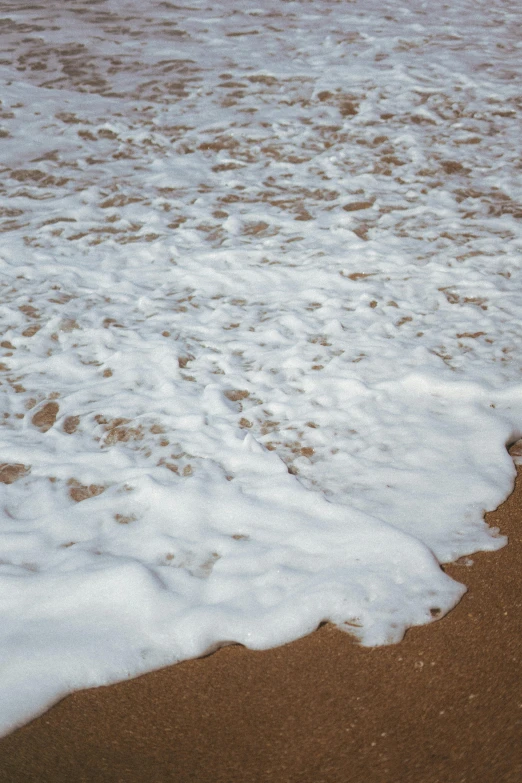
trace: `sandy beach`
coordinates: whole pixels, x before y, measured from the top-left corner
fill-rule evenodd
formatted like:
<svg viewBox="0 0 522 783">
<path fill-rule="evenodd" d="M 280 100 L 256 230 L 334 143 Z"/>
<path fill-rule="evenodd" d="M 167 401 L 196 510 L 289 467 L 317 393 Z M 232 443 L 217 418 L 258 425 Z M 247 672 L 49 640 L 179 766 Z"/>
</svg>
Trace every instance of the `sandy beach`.
<svg viewBox="0 0 522 783">
<path fill-rule="evenodd" d="M 0 741 L 0 780 L 4 783 L 63 783 L 67 781 L 145 783 L 152 781 L 194 781 L 201 783 L 264 781 L 311 783 L 396 783 L 458 783 L 475 780 L 484 783 L 518 783 L 522 777 L 522 694 L 520 684 L 520 664 L 522 644 L 522 601 L 520 593 L 522 478 L 520 467 L 517 488 L 503 506 L 488 515 L 487 520 L 509 536 L 509 545 L 498 552 L 474 555 L 470 561 L 446 567 L 449 573 L 468 585 L 468 593 L 449 615 L 431 625 L 409 630 L 401 644 L 371 649 L 359 647 L 346 635 L 327 625 L 306 638 L 277 649 L 257 653 L 236 646 L 114 686 L 75 693 L 35 721 Z"/>
<path fill-rule="evenodd" d="M 456 0 L 433 7 L 424 0 L 384 3 L 380 0 L 264 0 L 260 3 L 85 0 L 28 3 L 4 0 L 0 31 L 0 167 L 0 783 L 518 783 L 522 782 L 521 593 L 520 586 L 522 486 L 495 512 L 512 487 L 512 457 L 522 459 L 522 246 L 520 9 L 513 0 Z"/>
</svg>

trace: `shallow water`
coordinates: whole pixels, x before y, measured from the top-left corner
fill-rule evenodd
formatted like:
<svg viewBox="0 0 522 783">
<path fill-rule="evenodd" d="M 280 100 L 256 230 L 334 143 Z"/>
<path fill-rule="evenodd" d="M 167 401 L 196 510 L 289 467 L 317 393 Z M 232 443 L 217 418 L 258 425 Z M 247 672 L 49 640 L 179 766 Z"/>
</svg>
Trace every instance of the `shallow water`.
<svg viewBox="0 0 522 783">
<path fill-rule="evenodd" d="M 202 653 L 229 640 L 260 648 L 288 642 L 330 619 L 371 645 L 398 641 L 408 626 L 434 620 L 452 607 L 465 589 L 444 575 L 438 564 L 505 543 L 481 518 L 508 495 L 515 471 L 504 446 L 522 435 L 521 352 L 520 10 L 515 2 L 457 2 L 434 9 L 430 2 L 263 2 L 246 10 L 238 3 L 100 2 L 2 3 L 0 80 L 0 286 L 2 420 L 0 549 L 2 681 L 0 725 L 5 733 L 74 688 L 106 683 Z"/>
</svg>

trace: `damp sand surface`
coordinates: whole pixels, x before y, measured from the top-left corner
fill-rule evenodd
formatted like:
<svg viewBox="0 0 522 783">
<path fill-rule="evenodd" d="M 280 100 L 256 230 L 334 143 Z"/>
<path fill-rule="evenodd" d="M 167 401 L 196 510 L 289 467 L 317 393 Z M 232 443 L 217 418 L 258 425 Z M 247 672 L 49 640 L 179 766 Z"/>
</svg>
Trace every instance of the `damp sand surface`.
<svg viewBox="0 0 522 783">
<path fill-rule="evenodd" d="M 370 647 L 399 642 L 408 628 L 438 621 L 463 598 L 465 579 L 440 567 L 478 551 L 497 551 L 507 542 L 497 526 L 482 519 L 510 494 L 516 470 L 506 448 L 522 437 L 521 135 L 519 4 L 457 0 L 436 11 L 420 0 L 384 10 L 377 0 L 294 2 L 264 0 L 259 6 L 192 0 L 186 7 L 157 0 L 25 3 L 6 1 L 2 8 L 0 78 L 0 735 L 6 735 L 75 690 L 113 683 L 236 644 L 259 651 L 304 638 L 325 622 Z"/>
<path fill-rule="evenodd" d="M 247 781 L 291 783 L 380 783 L 385 780 L 406 783 L 457 783 L 474 779 L 486 783 L 518 783 L 522 776 L 522 703 L 519 672 L 522 655 L 522 602 L 520 596 L 520 564 L 522 556 L 522 474 L 513 494 L 488 520 L 510 536 L 509 546 L 495 554 L 482 554 L 447 567 L 448 572 L 468 585 L 468 592 L 453 612 L 434 625 L 410 630 L 400 645 L 365 649 L 329 625 L 309 636 L 277 649 L 255 652 L 237 646 L 223 649 L 206 658 L 180 664 L 118 685 L 73 694 L 32 723 L 0 741 L 0 781 L 7 783 L 60 783 L 73 780 L 97 783 L 195 780 L 199 783 L 240 783 Z"/>
</svg>

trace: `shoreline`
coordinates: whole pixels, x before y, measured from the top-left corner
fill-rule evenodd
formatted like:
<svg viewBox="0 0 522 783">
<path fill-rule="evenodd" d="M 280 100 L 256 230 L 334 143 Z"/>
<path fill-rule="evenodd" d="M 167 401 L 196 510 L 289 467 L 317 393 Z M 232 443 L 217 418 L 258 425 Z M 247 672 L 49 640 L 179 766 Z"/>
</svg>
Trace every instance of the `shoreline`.
<svg viewBox="0 0 522 783">
<path fill-rule="evenodd" d="M 435 623 L 410 629 L 400 644 L 375 648 L 359 647 L 349 636 L 328 625 L 289 645 L 259 652 L 233 645 L 204 658 L 181 663 L 122 683 L 72 694 L 35 720 L 0 741 L 0 783 L 59 783 L 67 781 L 145 783 L 160 781 L 305 783 L 457 783 L 477 778 L 483 783 L 518 783 L 522 778 L 522 694 L 519 669 L 522 656 L 522 607 L 520 565 L 522 558 L 522 470 L 519 466 L 515 491 L 501 507 L 485 517 L 510 538 L 507 546 L 497 551 L 471 555 L 473 565 L 451 564 L 443 570 L 468 586 L 468 591 L 456 608 Z"/>
</svg>

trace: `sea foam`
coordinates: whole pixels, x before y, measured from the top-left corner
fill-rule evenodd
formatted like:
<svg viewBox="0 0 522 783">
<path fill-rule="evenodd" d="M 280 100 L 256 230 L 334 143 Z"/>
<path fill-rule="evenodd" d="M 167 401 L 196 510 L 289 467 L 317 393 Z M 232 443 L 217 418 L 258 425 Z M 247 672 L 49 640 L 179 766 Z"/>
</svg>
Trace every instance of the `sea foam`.
<svg viewBox="0 0 522 783">
<path fill-rule="evenodd" d="M 512 490 L 515 469 L 505 447 L 522 436 L 520 233 L 520 50 L 512 31 L 521 14 L 516 4 L 459 0 L 436 10 L 417 0 L 387 10 L 374 0 L 241 4 L 192 1 L 189 8 L 153 1 L 109 0 L 37 8 L 7 1 L 1 39 L 12 62 L 2 61 L 0 255 L 1 384 L 0 521 L 0 732 L 7 733 L 75 689 L 106 684 L 236 643 L 258 650 L 292 641 L 330 620 L 368 646 L 398 642 L 409 627 L 437 620 L 453 607 L 466 589 L 442 571 L 441 565 L 478 550 L 497 550 L 506 540 L 483 520 Z"/>
</svg>

